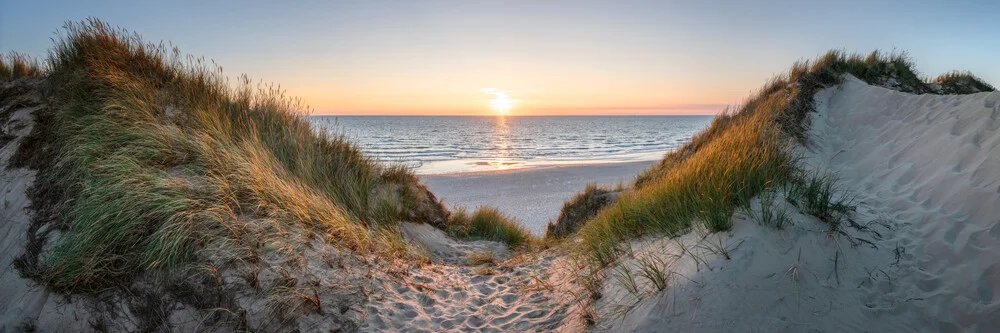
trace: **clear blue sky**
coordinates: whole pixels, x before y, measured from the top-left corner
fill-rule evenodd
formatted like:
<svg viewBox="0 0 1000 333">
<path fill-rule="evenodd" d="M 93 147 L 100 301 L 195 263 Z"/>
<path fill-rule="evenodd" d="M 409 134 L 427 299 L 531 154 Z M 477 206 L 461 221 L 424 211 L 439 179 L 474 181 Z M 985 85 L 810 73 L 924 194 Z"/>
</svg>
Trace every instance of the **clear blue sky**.
<svg viewBox="0 0 1000 333">
<path fill-rule="evenodd" d="M 970 70 L 996 86 L 1000 80 L 1000 1 L 936 1 L 930 5 L 905 1 L 659 1 L 644 2 L 526 1 L 521 2 L 405 1 L 296 2 L 292 5 L 272 2 L 214 1 L 0 1 L 0 51 L 17 51 L 42 57 L 51 45 L 51 39 L 66 21 L 78 21 L 91 16 L 142 34 L 148 41 L 170 41 L 186 53 L 216 59 L 230 76 L 245 73 L 256 79 L 279 83 L 292 95 L 300 96 L 319 113 L 448 114 L 489 114 L 489 100 L 501 91 L 515 102 L 512 114 L 612 113 L 712 113 L 725 104 L 737 103 L 775 74 L 785 71 L 795 60 L 814 57 L 832 48 L 868 53 L 874 49 L 907 51 L 923 74 L 931 76 L 953 69 Z"/>
</svg>

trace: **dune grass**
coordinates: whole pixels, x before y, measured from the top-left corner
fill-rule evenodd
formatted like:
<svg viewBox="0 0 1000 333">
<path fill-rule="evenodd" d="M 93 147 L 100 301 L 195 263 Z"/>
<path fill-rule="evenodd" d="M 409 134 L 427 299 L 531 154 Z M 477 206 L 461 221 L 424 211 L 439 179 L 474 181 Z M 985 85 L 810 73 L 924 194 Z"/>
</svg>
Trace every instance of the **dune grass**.
<svg viewBox="0 0 1000 333">
<path fill-rule="evenodd" d="M 853 209 L 851 205 L 853 201 L 847 194 L 837 191 L 835 184 L 837 180 L 833 174 L 822 174 L 818 172 L 809 172 L 801 175 L 784 184 L 784 188 L 786 201 L 798 207 L 804 212 L 830 224 L 833 229 L 839 228 L 840 222 L 840 217 Z"/>
<path fill-rule="evenodd" d="M 376 251 L 399 246 L 372 246 L 380 242 L 392 242 L 398 235 L 376 237 L 375 229 L 412 217 L 414 176 L 404 169 L 380 166 L 346 140 L 313 131 L 304 116 L 308 110 L 295 100 L 285 97 L 279 87 L 252 84 L 245 76 L 230 85 L 217 66 L 202 59 L 182 56 L 178 50 L 143 42 L 140 37 L 93 19 L 77 24 L 69 24 L 50 55 L 50 84 L 46 87 L 52 99 L 51 115 L 38 115 L 50 123 L 35 128 L 56 153 L 42 157 L 50 160 L 33 163 L 41 168 L 34 195 L 42 216 L 53 216 L 63 235 L 43 259 L 22 261 L 22 266 L 58 291 L 88 292 L 123 284 L 146 270 L 173 267 L 188 262 L 208 243 L 229 243 L 256 251 L 260 244 L 292 234 L 316 235 L 325 241 L 357 251 Z"/>
<path fill-rule="evenodd" d="M 943 94 L 968 94 L 987 91 L 995 91 L 995 88 L 970 72 L 966 71 L 954 71 L 940 75 L 932 80 L 932 83 L 938 87 L 938 91 Z"/>
<path fill-rule="evenodd" d="M 38 77 L 44 74 L 44 71 L 42 66 L 37 60 L 22 54 L 15 52 L 11 52 L 6 55 L 0 55 L 0 80 L 11 80 L 26 77 Z"/>
<path fill-rule="evenodd" d="M 596 216 L 599 211 L 611 203 L 613 200 L 611 196 L 616 194 L 614 192 L 621 192 L 624 187 L 620 184 L 616 188 L 611 188 L 594 184 L 587 184 L 583 192 L 579 193 L 563 205 L 555 222 L 550 221 L 547 226 L 546 230 L 545 237 L 551 239 L 559 238 L 574 234 L 585 222 Z"/>
<path fill-rule="evenodd" d="M 754 96 L 737 108 L 717 116 L 709 128 L 693 137 L 691 142 L 668 154 L 656 165 L 638 175 L 631 189 L 615 203 L 601 212 L 579 230 L 583 243 L 582 252 L 597 268 L 611 265 L 625 250 L 620 243 L 648 234 L 662 234 L 674 236 L 684 232 L 695 223 L 702 223 L 711 231 L 730 230 L 734 208 L 749 205 L 749 200 L 763 191 L 800 178 L 799 164 L 789 150 L 795 142 L 808 146 L 809 113 L 815 111 L 813 97 L 819 90 L 840 83 L 844 74 L 851 74 L 869 83 L 911 93 L 929 93 L 934 91 L 930 84 L 922 80 L 905 54 L 884 54 L 876 51 L 868 55 L 849 55 L 840 51 L 831 51 L 815 60 L 796 62 L 788 73 L 772 79 Z M 821 194 L 824 182 L 819 182 L 816 194 Z M 839 207 L 827 205 L 826 213 Z"/>
<path fill-rule="evenodd" d="M 502 242 L 511 247 L 516 247 L 529 244 L 536 241 L 535 237 L 526 229 L 511 217 L 504 214 L 495 208 L 491 207 L 480 207 L 470 214 L 463 208 L 458 208 L 451 212 L 448 224 L 450 234 L 460 238 L 478 240 L 488 240 Z"/>
</svg>

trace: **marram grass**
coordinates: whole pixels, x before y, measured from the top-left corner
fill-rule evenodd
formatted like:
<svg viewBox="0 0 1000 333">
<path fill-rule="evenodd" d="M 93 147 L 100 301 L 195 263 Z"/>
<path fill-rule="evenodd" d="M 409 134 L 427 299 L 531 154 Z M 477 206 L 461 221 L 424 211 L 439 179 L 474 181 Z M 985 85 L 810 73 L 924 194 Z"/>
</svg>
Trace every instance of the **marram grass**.
<svg viewBox="0 0 1000 333">
<path fill-rule="evenodd" d="M 37 77 L 43 75 L 45 72 L 37 60 L 16 52 L 12 52 L 6 55 L 0 55 L 0 80 L 11 80 L 26 77 Z"/>
<path fill-rule="evenodd" d="M 146 270 L 174 267 L 192 261 L 207 243 L 229 242 L 255 251 L 269 241 L 291 234 L 318 235 L 322 240 L 358 251 L 393 249 L 388 255 L 398 255 L 399 231 L 392 227 L 414 203 L 399 191 L 417 180 L 408 171 L 380 166 L 344 139 L 313 131 L 305 118 L 307 110 L 276 87 L 254 85 L 244 77 L 230 85 L 219 69 L 200 59 L 181 56 L 178 50 L 144 42 L 138 37 L 93 19 L 79 24 L 69 24 L 49 57 L 48 89 L 52 99 L 52 123 L 42 129 L 56 152 L 41 171 L 36 185 L 44 215 L 56 217 L 62 235 L 43 258 L 27 270 L 57 290 L 76 292 L 96 291 L 123 284 Z M 3 64 L 1 75 L 29 75 L 35 71 L 21 58 L 14 58 L 13 65 Z M 373 246 L 379 242 L 394 246 Z"/>
<path fill-rule="evenodd" d="M 511 247 L 516 247 L 530 244 L 536 240 L 534 236 L 514 219 L 492 207 L 480 207 L 470 214 L 463 208 L 459 208 L 450 213 L 449 232 L 458 237 L 467 239 L 496 241 L 505 243 Z"/>
</svg>

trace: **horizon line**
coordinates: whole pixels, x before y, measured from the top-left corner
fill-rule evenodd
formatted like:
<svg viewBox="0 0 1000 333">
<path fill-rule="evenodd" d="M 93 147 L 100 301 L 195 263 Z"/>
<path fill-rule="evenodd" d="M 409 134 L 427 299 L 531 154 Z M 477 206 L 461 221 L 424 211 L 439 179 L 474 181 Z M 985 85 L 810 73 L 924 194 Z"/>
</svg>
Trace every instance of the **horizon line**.
<svg viewBox="0 0 1000 333">
<path fill-rule="evenodd" d="M 716 116 L 720 113 L 710 114 L 326 114 L 312 113 L 307 116 L 325 116 L 366 117 L 602 117 L 621 116 L 644 117 L 675 116 Z"/>
</svg>

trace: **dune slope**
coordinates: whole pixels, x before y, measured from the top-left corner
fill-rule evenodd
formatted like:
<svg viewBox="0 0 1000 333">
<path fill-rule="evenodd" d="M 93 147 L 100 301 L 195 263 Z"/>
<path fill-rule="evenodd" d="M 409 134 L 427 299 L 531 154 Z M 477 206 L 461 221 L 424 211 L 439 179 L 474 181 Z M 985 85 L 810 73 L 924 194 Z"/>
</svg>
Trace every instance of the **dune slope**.
<svg viewBox="0 0 1000 333">
<path fill-rule="evenodd" d="M 822 90 L 815 95 L 816 113 L 811 115 L 810 146 L 801 149 L 807 166 L 837 174 L 839 191 L 852 199 L 853 210 L 839 229 L 798 211 L 778 194 L 768 207 L 788 212 L 790 223 L 780 230 L 756 224 L 761 210 L 761 198 L 754 199 L 751 210 L 735 214 L 731 232 L 709 235 L 693 232 L 675 240 L 651 239 L 633 242 L 637 258 L 651 256 L 668 257 L 672 283 L 664 291 L 638 301 L 616 283 L 607 285 L 601 311 L 611 317 L 622 304 L 632 310 L 600 327 L 612 331 L 721 331 L 725 330 L 802 331 L 813 329 L 836 331 L 980 331 L 999 326 L 1000 300 L 996 295 L 1000 268 L 1000 153 L 996 152 L 1000 139 L 1000 92 L 985 92 L 966 95 L 916 95 L 870 85 L 848 75 L 842 84 Z M 726 248 L 731 260 L 725 259 L 720 248 Z"/>
</svg>

